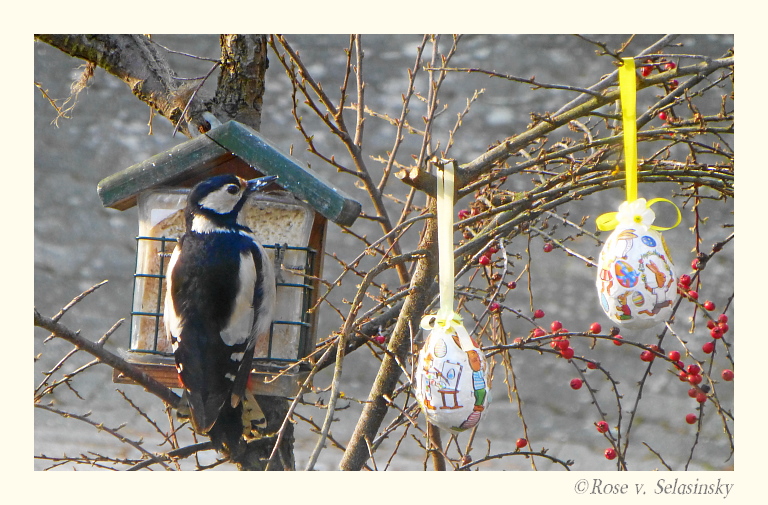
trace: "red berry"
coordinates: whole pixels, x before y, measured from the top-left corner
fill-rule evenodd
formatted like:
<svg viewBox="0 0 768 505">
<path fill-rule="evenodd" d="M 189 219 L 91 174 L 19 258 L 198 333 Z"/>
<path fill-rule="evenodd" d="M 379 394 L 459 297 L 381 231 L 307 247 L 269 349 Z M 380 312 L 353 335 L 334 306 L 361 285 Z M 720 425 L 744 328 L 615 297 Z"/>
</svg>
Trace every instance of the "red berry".
<svg viewBox="0 0 768 505">
<path fill-rule="evenodd" d="M 560 351 L 561 356 L 566 359 L 570 359 L 574 356 L 574 352 L 573 348 L 569 347 L 567 347 L 567 348 Z"/>
<path fill-rule="evenodd" d="M 670 81 L 669 80 L 669 84 L 670 90 L 674 90 L 678 88 L 679 84 L 679 81 L 675 79 L 674 79 Z"/>
<path fill-rule="evenodd" d="M 617 455 L 615 449 L 611 448 L 609 448 L 605 450 L 604 454 L 606 459 L 611 460 L 615 459 Z"/>
<path fill-rule="evenodd" d="M 510 281 L 507 285 L 507 287 L 511 290 L 515 289 L 517 285 L 515 281 Z"/>
<path fill-rule="evenodd" d="M 680 381 L 683 382 L 688 382 L 689 378 L 689 375 L 684 371 L 680 371 L 678 376 Z"/>
<path fill-rule="evenodd" d="M 596 369 L 598 368 L 598 364 L 594 362 L 588 362 L 587 364 L 587 368 L 592 369 Z"/>
<path fill-rule="evenodd" d="M 539 319 L 544 317 L 545 316 L 545 312 L 541 309 L 537 309 L 534 313 L 533 318 L 535 319 Z"/>
<path fill-rule="evenodd" d="M 383 335 L 378 335 L 372 338 L 376 343 L 380 344 L 384 344 L 386 341 L 386 337 Z"/>
<path fill-rule="evenodd" d="M 713 320 L 708 320 L 706 325 L 708 329 L 712 329 L 718 324 Z"/>
<path fill-rule="evenodd" d="M 687 423 L 690 424 L 694 424 L 696 423 L 698 419 L 696 415 L 692 413 L 688 413 L 685 418 Z"/>
<path fill-rule="evenodd" d="M 495 254 L 500 251 L 499 250 L 498 246 L 494 245 L 493 245 L 489 247 L 488 252 L 491 254 Z"/>
<path fill-rule="evenodd" d="M 536 327 L 533 332 L 533 337 L 537 338 L 538 337 L 544 336 L 546 333 L 543 329 Z"/>
<path fill-rule="evenodd" d="M 698 299 L 698 292 L 693 290 L 689 290 L 687 294 L 691 299 L 696 300 Z"/>
<path fill-rule="evenodd" d="M 694 387 L 695 388 L 690 388 L 688 391 L 688 396 L 692 398 L 695 398 L 699 391 L 698 389 Z"/>
<path fill-rule="evenodd" d="M 562 339 L 564 340 L 559 340 L 556 344 L 559 349 L 563 350 L 567 349 L 570 345 L 570 343 L 568 339 Z"/>
<path fill-rule="evenodd" d="M 652 72 L 653 68 L 651 65 L 645 65 L 640 67 L 640 71 L 642 76 L 644 77 L 648 77 Z"/>
<path fill-rule="evenodd" d="M 663 121 L 666 121 L 668 118 L 667 112 L 663 111 L 658 114 L 658 118 Z"/>
<path fill-rule="evenodd" d="M 516 442 L 516 447 L 519 449 L 521 449 L 525 447 L 528 443 L 526 439 L 524 438 L 518 438 Z"/>
<path fill-rule="evenodd" d="M 679 351 L 673 350 L 668 353 L 668 356 L 671 361 L 673 361 L 677 362 L 680 358 L 680 353 Z"/>
<path fill-rule="evenodd" d="M 601 325 L 597 322 L 593 322 L 590 326 L 590 332 L 594 334 L 598 334 L 601 333 L 602 329 Z"/>
<path fill-rule="evenodd" d="M 714 339 L 718 339 L 722 338 L 723 334 L 722 330 L 719 326 L 715 326 L 710 332 L 712 338 Z"/>
<path fill-rule="evenodd" d="M 700 266 L 700 262 L 698 258 L 695 259 L 691 261 L 691 268 L 694 270 L 698 270 Z"/>
<path fill-rule="evenodd" d="M 696 364 L 691 364 L 686 368 L 686 372 L 689 374 L 695 375 L 699 374 L 701 370 L 699 366 Z"/>
<path fill-rule="evenodd" d="M 577 390 L 581 388 L 582 387 L 583 381 L 579 378 L 575 378 L 570 381 L 570 387 L 575 390 Z"/>
<path fill-rule="evenodd" d="M 693 385 L 697 385 L 702 382 L 702 376 L 698 374 L 689 374 L 688 377 L 688 382 Z"/>
<path fill-rule="evenodd" d="M 715 309 L 715 303 L 709 300 L 703 304 L 703 307 L 708 311 L 714 311 Z"/>
<path fill-rule="evenodd" d="M 624 337 L 620 335 L 616 335 L 612 338 L 614 339 L 613 342 L 615 345 L 620 346 L 623 344 L 621 341 L 623 338 Z"/>
<path fill-rule="evenodd" d="M 728 321 L 728 317 L 727 315 L 723 313 L 718 316 L 718 322 L 721 323 L 727 323 Z"/>
<path fill-rule="evenodd" d="M 680 285 L 687 287 L 691 284 L 692 280 L 690 276 L 686 274 L 684 274 L 679 277 L 678 281 Z"/>
<path fill-rule="evenodd" d="M 734 373 L 731 369 L 726 369 L 722 371 L 721 376 L 725 381 L 732 381 L 734 378 Z"/>
<path fill-rule="evenodd" d="M 655 354 L 648 350 L 646 350 L 641 353 L 640 358 L 642 361 L 646 362 L 650 362 L 654 360 L 655 358 Z"/>
<path fill-rule="evenodd" d="M 471 215 L 470 211 L 466 209 L 463 209 L 458 212 L 458 216 L 459 220 L 462 220 L 467 218 Z"/>
<path fill-rule="evenodd" d="M 672 70 L 676 68 L 676 64 L 673 62 L 667 62 L 664 66 L 665 70 Z"/>
<path fill-rule="evenodd" d="M 556 332 L 562 328 L 562 323 L 559 321 L 556 320 L 552 322 L 550 326 L 553 333 Z"/>
<path fill-rule="evenodd" d="M 706 402 L 707 398 L 707 397 L 706 393 L 702 392 L 698 392 L 695 398 L 697 402 L 701 404 Z"/>
<path fill-rule="evenodd" d="M 491 259 L 488 256 L 484 255 L 480 257 L 478 261 L 480 265 L 486 266 L 490 264 L 491 263 Z"/>
<path fill-rule="evenodd" d="M 545 253 L 548 253 L 552 251 L 553 250 L 553 246 L 552 243 L 548 242 L 544 244 L 543 249 Z"/>
<path fill-rule="evenodd" d="M 714 351 L 715 347 L 715 346 L 714 342 L 710 341 L 705 343 L 702 347 L 702 351 L 706 354 L 710 354 Z"/>
<path fill-rule="evenodd" d="M 727 332 L 729 329 L 729 327 L 727 323 L 726 323 L 723 322 L 718 324 L 718 327 L 723 334 Z"/>
<path fill-rule="evenodd" d="M 493 302 L 488 306 L 488 310 L 491 312 L 497 312 L 500 310 L 500 306 L 497 302 Z"/>
<path fill-rule="evenodd" d="M 607 422 L 603 421 L 599 421 L 596 423 L 597 431 L 601 433 L 605 433 L 609 431 L 609 426 Z"/>
</svg>

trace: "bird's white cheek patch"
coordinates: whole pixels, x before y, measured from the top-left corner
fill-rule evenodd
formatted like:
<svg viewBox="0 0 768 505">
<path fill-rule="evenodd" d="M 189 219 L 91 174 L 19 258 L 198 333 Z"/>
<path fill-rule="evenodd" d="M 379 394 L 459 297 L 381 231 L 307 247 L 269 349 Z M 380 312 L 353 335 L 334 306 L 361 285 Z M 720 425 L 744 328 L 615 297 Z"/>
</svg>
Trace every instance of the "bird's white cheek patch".
<svg viewBox="0 0 768 505">
<path fill-rule="evenodd" d="M 240 192 L 233 195 L 226 191 L 226 187 L 222 187 L 208 195 L 200 201 L 200 206 L 214 211 L 220 214 L 225 214 L 231 212 L 240 199 Z"/>
<path fill-rule="evenodd" d="M 242 361 L 244 357 L 244 353 L 242 352 L 238 352 L 240 353 L 232 353 L 231 356 L 231 360 L 237 362 L 238 362 Z"/>
<path fill-rule="evenodd" d="M 226 375 L 225 373 L 225 378 L 233 382 L 234 382 L 236 377 L 232 374 L 231 373 L 227 373 Z"/>
</svg>

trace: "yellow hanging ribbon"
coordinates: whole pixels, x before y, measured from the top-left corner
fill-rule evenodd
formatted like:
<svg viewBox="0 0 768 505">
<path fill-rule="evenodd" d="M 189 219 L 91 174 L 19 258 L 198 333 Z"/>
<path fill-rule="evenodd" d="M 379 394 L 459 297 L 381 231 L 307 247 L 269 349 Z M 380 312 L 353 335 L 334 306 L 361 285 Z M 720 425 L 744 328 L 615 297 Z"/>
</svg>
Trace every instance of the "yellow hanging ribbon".
<svg viewBox="0 0 768 505">
<path fill-rule="evenodd" d="M 631 202 L 637 199 L 637 139 L 636 118 L 636 76 L 634 58 L 623 58 L 623 65 L 618 69 L 623 125 L 623 137 L 625 161 L 627 202 Z"/>
<path fill-rule="evenodd" d="M 440 307 L 436 314 L 430 314 L 423 317 L 420 325 L 423 329 L 432 330 L 439 327 L 450 333 L 452 329 L 459 337 L 462 349 L 469 350 L 475 348 L 462 324 L 462 317 L 453 310 L 454 304 L 454 279 L 453 218 L 455 178 L 455 159 L 446 164 L 435 163 L 438 168 L 436 204 L 437 208 L 439 279 Z"/>
<path fill-rule="evenodd" d="M 631 203 L 641 199 L 637 199 L 637 139 L 636 116 L 636 78 L 635 63 L 633 58 L 622 58 L 623 63 L 619 70 L 619 81 L 622 112 L 624 155 L 625 159 L 626 187 L 627 202 Z M 619 212 L 610 212 L 601 215 L 596 219 L 598 230 L 607 231 L 615 229 L 619 222 L 616 217 Z M 672 229 L 681 223 L 681 214 L 679 208 L 670 200 L 663 198 L 655 198 L 646 203 L 645 208 L 649 209 L 655 202 L 664 201 L 670 203 L 675 209 L 677 213 L 677 219 L 674 225 L 667 227 L 661 227 L 650 224 L 649 228 L 660 231 Z"/>
</svg>

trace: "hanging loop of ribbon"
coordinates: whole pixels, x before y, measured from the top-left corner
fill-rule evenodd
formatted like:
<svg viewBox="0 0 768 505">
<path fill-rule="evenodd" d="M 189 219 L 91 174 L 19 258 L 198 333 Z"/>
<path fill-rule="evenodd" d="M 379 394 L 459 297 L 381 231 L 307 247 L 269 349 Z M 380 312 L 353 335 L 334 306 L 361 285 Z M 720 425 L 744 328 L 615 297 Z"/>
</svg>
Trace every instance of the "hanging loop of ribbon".
<svg viewBox="0 0 768 505">
<path fill-rule="evenodd" d="M 597 217 L 596 223 L 599 230 L 606 231 L 615 229 L 620 223 L 642 225 L 654 230 L 662 231 L 671 229 L 679 225 L 681 221 L 681 213 L 679 208 L 670 200 L 663 198 L 657 198 L 647 201 L 637 197 L 637 137 L 636 114 L 636 74 L 634 58 L 622 58 L 622 64 L 619 68 L 619 80 L 622 115 L 626 186 L 626 200 L 620 207 L 619 212 L 608 212 Z M 652 205 L 660 201 L 668 202 L 675 208 L 677 215 L 676 221 L 672 226 L 666 227 L 656 226 L 652 224 L 656 214 L 650 209 Z"/>
<path fill-rule="evenodd" d="M 461 316 L 454 311 L 454 280 L 453 219 L 456 161 L 452 160 L 433 161 L 437 169 L 437 192 L 436 196 L 439 279 L 440 307 L 437 314 L 425 315 L 421 322 L 421 327 L 425 329 L 434 329 L 442 326 L 446 331 L 463 329 Z"/>
</svg>

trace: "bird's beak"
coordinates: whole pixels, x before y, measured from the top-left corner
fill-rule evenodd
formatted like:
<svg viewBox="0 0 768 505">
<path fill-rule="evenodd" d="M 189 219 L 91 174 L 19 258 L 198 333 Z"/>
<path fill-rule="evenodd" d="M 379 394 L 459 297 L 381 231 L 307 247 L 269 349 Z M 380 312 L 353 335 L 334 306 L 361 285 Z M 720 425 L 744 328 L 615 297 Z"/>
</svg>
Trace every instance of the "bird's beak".
<svg viewBox="0 0 768 505">
<path fill-rule="evenodd" d="M 272 175 L 253 179 L 247 181 L 246 192 L 251 193 L 259 191 L 263 189 L 279 177 Z"/>
</svg>

